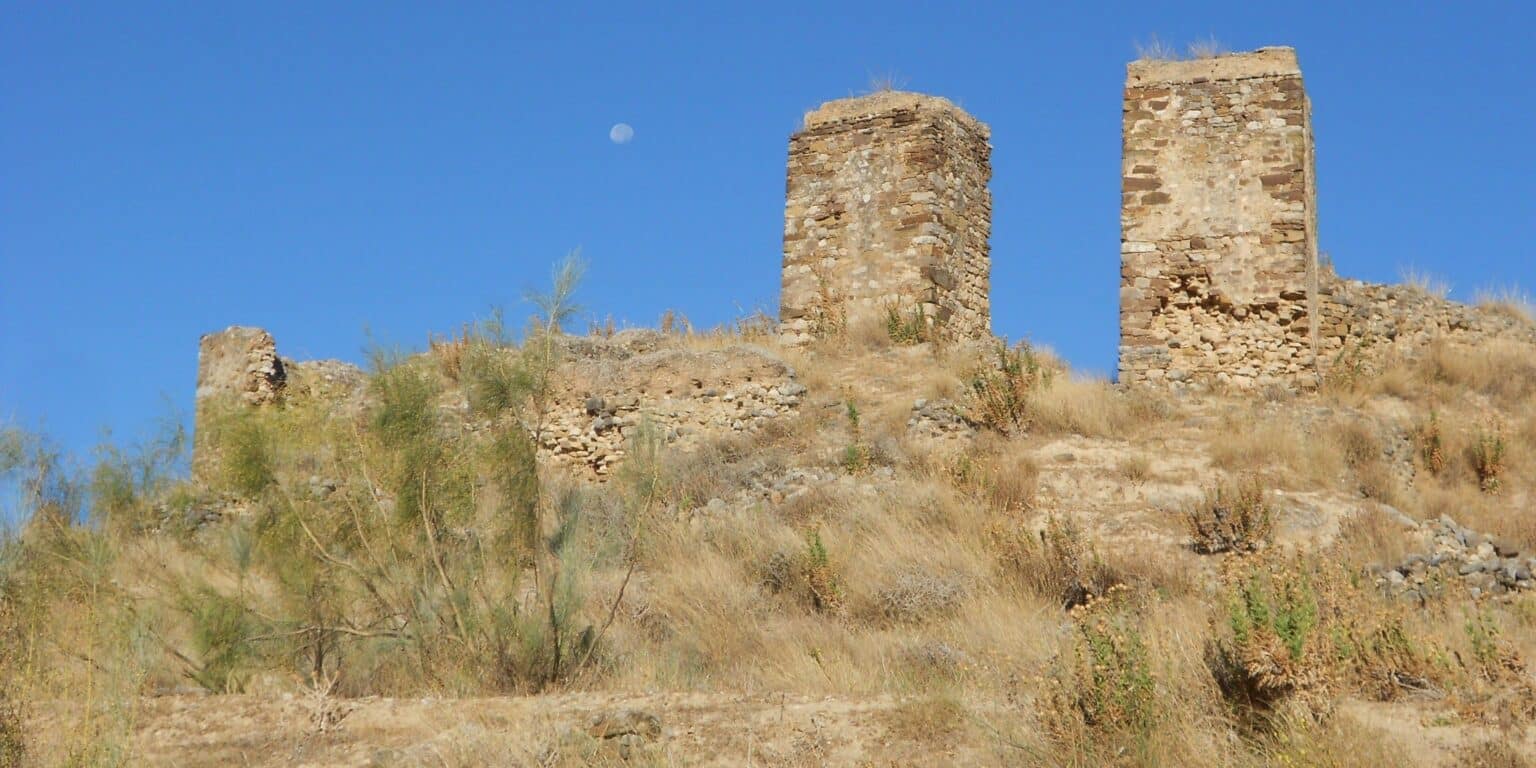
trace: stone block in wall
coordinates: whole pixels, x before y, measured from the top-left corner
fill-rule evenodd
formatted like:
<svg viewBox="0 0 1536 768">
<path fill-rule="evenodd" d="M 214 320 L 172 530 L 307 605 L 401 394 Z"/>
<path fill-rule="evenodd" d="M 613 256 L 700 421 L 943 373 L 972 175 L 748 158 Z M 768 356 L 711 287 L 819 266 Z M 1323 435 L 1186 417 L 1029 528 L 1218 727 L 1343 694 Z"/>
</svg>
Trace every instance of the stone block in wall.
<svg viewBox="0 0 1536 768">
<path fill-rule="evenodd" d="M 891 309 L 909 313 L 926 303 L 925 315 L 954 337 L 979 338 L 990 336 L 990 132 L 986 126 L 945 99 L 913 93 L 887 92 L 826 103 L 806 116 L 802 128 L 790 138 L 787 173 L 780 326 L 786 340 L 797 341 L 872 317 L 881 318 Z"/>
</svg>

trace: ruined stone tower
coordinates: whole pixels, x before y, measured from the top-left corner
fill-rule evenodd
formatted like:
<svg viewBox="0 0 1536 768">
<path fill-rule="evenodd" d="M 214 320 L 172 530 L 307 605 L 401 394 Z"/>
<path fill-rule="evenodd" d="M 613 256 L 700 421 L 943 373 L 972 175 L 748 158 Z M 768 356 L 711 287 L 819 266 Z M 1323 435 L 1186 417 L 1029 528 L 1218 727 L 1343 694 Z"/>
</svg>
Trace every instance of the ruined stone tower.
<svg viewBox="0 0 1536 768">
<path fill-rule="evenodd" d="M 1131 385 L 1218 381 L 1242 387 L 1261 385 L 1309 386 L 1316 381 L 1318 274 L 1313 152 L 1309 105 L 1293 48 L 1262 48 L 1254 52 L 1187 61 L 1141 61 L 1130 63 L 1124 95 L 1119 380 Z"/>
<path fill-rule="evenodd" d="M 223 331 L 202 335 L 199 345 L 197 384 L 195 394 L 193 476 L 205 481 L 217 471 L 219 458 L 212 442 L 216 432 L 210 427 L 222 411 L 229 408 L 263 406 L 277 402 L 283 394 L 287 380 L 285 364 L 277 354 L 273 337 L 262 328 L 231 326 Z"/>
<path fill-rule="evenodd" d="M 892 309 L 911 319 L 917 313 L 951 337 L 989 336 L 990 135 L 987 127 L 945 99 L 906 92 L 887 92 L 826 103 L 808 115 L 789 143 L 780 320 L 785 338 L 802 341 L 846 323 L 885 318 Z"/>
</svg>

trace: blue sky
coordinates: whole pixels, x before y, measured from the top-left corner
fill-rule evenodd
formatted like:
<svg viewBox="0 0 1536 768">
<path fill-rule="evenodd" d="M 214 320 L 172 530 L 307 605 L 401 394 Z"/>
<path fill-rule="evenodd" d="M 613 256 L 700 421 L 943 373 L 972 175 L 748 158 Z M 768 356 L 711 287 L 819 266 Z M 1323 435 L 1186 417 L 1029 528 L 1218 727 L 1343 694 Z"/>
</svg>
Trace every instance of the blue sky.
<svg viewBox="0 0 1536 768">
<path fill-rule="evenodd" d="M 48 431 L 67 447 L 84 451 L 110 426 L 121 439 L 140 436 L 170 409 L 190 412 L 198 334 L 236 323 L 268 327 L 285 357 L 360 360 L 368 337 L 413 346 L 501 304 L 512 309 L 566 251 L 579 246 L 592 265 L 581 299 L 593 315 L 644 326 L 672 307 L 704 326 L 776 304 L 787 137 L 806 110 L 892 75 L 902 87 L 948 96 L 992 126 L 994 148 L 993 309 L 997 332 L 1053 346 L 1081 370 L 1112 371 L 1116 344 L 1120 95 L 1126 62 L 1151 35 L 1174 45 L 1213 37 L 1234 51 L 1281 43 L 1297 47 L 1315 112 L 1321 246 L 1347 275 L 1387 282 L 1409 266 L 1445 277 L 1463 299 L 1488 286 L 1536 286 L 1536 14 L 1530 3 L 1287 3 L 968 4 L 846 3 L 701 4 L 611 3 L 535 8 L 525 4 L 0 2 L 0 418 Z M 635 127 L 631 144 L 610 143 L 608 130 L 621 120 Z"/>
</svg>

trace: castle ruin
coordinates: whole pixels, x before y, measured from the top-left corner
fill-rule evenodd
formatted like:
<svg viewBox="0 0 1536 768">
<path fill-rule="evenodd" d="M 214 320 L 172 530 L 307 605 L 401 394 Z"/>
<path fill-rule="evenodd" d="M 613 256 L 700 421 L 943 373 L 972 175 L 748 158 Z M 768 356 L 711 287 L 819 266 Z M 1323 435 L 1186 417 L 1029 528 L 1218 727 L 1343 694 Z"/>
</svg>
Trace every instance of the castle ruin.
<svg viewBox="0 0 1536 768">
<path fill-rule="evenodd" d="M 1126 385 L 1277 387 L 1300 390 L 1315 387 L 1339 364 L 1356 371 L 1378 367 L 1390 351 L 1409 352 L 1436 338 L 1473 343 L 1496 337 L 1533 338 L 1530 327 L 1505 315 L 1453 302 L 1404 286 L 1389 286 L 1342 279 L 1319 261 L 1313 139 L 1309 105 L 1295 51 L 1284 46 L 1184 61 L 1134 61 L 1128 66 L 1123 108 L 1119 381 Z"/>
<path fill-rule="evenodd" d="M 884 92 L 827 103 L 806 115 L 802 128 L 789 139 L 780 320 L 782 333 L 790 341 L 802 341 L 870 318 L 885 319 L 892 310 L 907 319 L 918 317 L 954 338 L 989 338 L 990 133 L 988 127 L 945 99 L 907 92 Z"/>
<path fill-rule="evenodd" d="M 1185 61 L 1140 61 L 1129 64 L 1123 112 L 1120 381 L 1128 385 L 1214 379 L 1235 385 L 1290 384 L 1316 375 L 1318 255 L 1310 109 L 1295 54 L 1291 48 L 1265 48 L 1249 53 Z"/>
<path fill-rule="evenodd" d="M 1314 388 L 1331 370 L 1371 370 L 1393 355 L 1443 339 L 1472 345 L 1501 336 L 1536 345 L 1536 327 L 1514 315 L 1451 302 L 1412 287 L 1378 285 L 1339 278 L 1319 261 L 1310 108 L 1295 53 L 1290 47 L 1185 61 L 1140 61 L 1129 64 L 1123 104 L 1119 382 L 1126 386 Z M 919 319 L 947 339 L 990 340 L 990 130 L 946 99 L 906 92 L 884 92 L 826 103 L 809 113 L 789 141 L 779 339 L 792 345 L 860 322 Z M 546 428 L 538 432 L 539 450 L 554 462 L 604 475 L 624 457 L 627 432 L 648 420 L 679 446 L 698 445 L 709 436 L 754 430 L 799 409 L 808 390 L 775 352 L 751 343 L 709 352 L 680 348 L 656 332 L 627 331 L 610 338 L 564 338 L 568 379 L 551 398 Z M 365 401 L 361 371 L 334 361 L 291 362 L 278 357 L 271 335 L 257 328 L 233 327 L 201 339 L 196 406 L 194 474 L 206 478 L 220 466 L 212 425 L 229 408 L 261 408 L 319 396 L 345 414 Z M 470 417 L 462 392 L 440 404 L 445 412 Z"/>
<path fill-rule="evenodd" d="M 275 404 L 283 397 L 287 383 L 287 367 L 277 353 L 274 339 L 266 330 L 252 327 L 232 326 L 222 331 L 203 335 L 200 340 L 195 397 L 193 475 L 206 480 L 217 471 L 218 460 L 217 451 L 210 443 L 214 432 L 211 428 L 218 414 L 225 409 L 237 407 L 259 407 Z"/>
</svg>

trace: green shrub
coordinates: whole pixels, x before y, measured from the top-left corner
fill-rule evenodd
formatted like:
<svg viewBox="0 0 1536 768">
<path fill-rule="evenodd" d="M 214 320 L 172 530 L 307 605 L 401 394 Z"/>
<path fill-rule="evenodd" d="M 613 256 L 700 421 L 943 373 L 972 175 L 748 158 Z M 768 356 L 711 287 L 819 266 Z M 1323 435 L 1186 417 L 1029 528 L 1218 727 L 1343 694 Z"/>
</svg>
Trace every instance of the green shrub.
<svg viewBox="0 0 1536 768">
<path fill-rule="evenodd" d="M 198 684 L 213 692 L 240 692 L 250 671 L 247 663 L 253 655 L 254 648 L 251 638 L 257 634 L 251 615 L 238 601 L 205 587 L 190 593 L 183 598 L 182 606 L 191 621 L 193 642 L 191 662 L 196 666 L 189 673 Z"/>
<path fill-rule="evenodd" d="M 462 343 L 459 379 L 472 413 L 484 417 L 495 417 L 514 409 L 524 401 L 534 383 L 526 366 L 521 364 L 523 360 L 507 335 L 500 314 L 495 312 L 491 318 L 479 324 L 474 331 L 466 335 Z"/>
<path fill-rule="evenodd" d="M 840 577 L 832 562 L 818 529 L 812 529 L 806 533 L 806 550 L 804 554 L 802 568 L 811 604 L 816 611 L 824 613 L 835 613 L 843 606 L 843 591 Z"/>
<path fill-rule="evenodd" d="M 1502 425 L 1495 422 L 1485 425 L 1477 430 L 1469 450 L 1469 457 L 1482 491 L 1491 494 L 1498 493 L 1502 486 L 1502 477 L 1505 467 L 1507 443 Z"/>
<path fill-rule="evenodd" d="M 153 528 L 161 522 L 156 507 L 160 503 L 174 500 L 176 486 L 172 478 L 183 469 L 186 456 L 186 432 L 179 422 L 173 422 L 150 442 L 131 451 L 105 443 L 97 448 L 96 462 L 89 475 L 88 489 L 92 518 L 119 532 L 138 532 Z"/>
<path fill-rule="evenodd" d="M 1121 587 L 1105 599 L 1073 611 L 1073 636 L 1069 649 L 1059 657 L 1042 701 L 1041 718 L 1046 731 L 1054 740 L 1099 758 L 1122 753 L 1143 743 L 1162 718 L 1157 699 L 1157 683 L 1152 673 L 1149 653 L 1128 593 Z"/>
<path fill-rule="evenodd" d="M 1301 567 L 1293 566 L 1254 567 L 1228 588 L 1225 633 L 1208 647 L 1207 664 L 1227 699 L 1250 710 L 1268 710 L 1298 694 L 1314 694 L 1324 689 L 1328 678 L 1331 645 L 1323 642 L 1327 635 L 1319 631 L 1320 606 L 1309 575 Z"/>
<path fill-rule="evenodd" d="M 840 461 L 845 470 L 851 474 L 863 472 L 869 468 L 872 458 L 872 449 L 864 439 L 861 427 L 861 415 L 856 405 L 851 399 L 845 402 L 845 415 L 849 426 L 850 442 L 845 447 L 840 457 Z"/>
<path fill-rule="evenodd" d="M 212 426 L 220 459 L 220 484 L 243 498 L 257 498 L 275 482 L 274 456 L 269 435 L 261 420 L 261 414 L 247 410 L 235 410 L 214 421 Z"/>
<path fill-rule="evenodd" d="M 1005 434 L 1027 431 L 1032 421 L 1031 405 L 1034 392 L 1050 384 L 1051 371 L 1043 366 L 1028 343 L 1022 342 L 1011 350 L 1005 343 L 998 343 L 995 364 L 979 368 L 971 374 L 968 384 L 968 412 L 971 420 L 983 426 Z"/>
<path fill-rule="evenodd" d="M 922 304 L 918 304 L 911 310 L 903 313 L 897 305 L 886 306 L 886 326 L 887 334 L 893 343 L 902 346 L 908 346 L 929 341 L 933 334 L 933 328 Z"/>
<path fill-rule="evenodd" d="M 192 589 L 174 603 L 192 633 L 181 649 L 194 679 L 214 690 L 238 690 L 253 673 L 282 670 L 316 686 L 333 682 L 338 696 L 430 689 L 456 693 L 538 691 L 592 665 L 604 627 L 588 615 L 585 579 L 598 557 L 632 557 L 639 525 L 590 524 L 586 511 L 597 506 L 589 492 L 541 484 L 530 425 L 538 425 L 555 381 L 560 322 L 570 317 L 575 266 L 557 272 L 557 290 L 536 302 L 544 312 L 525 345 L 513 345 L 494 318 L 465 334 L 452 354 L 453 370 L 485 424 L 466 431 L 441 418 L 446 359 L 375 353 L 365 418 L 353 422 L 303 410 L 303 403 L 241 417 L 218 434 L 244 475 L 235 485 L 253 493 L 249 513 L 221 539 L 198 538 L 204 556 L 237 577 L 233 585 Z M 288 487 L 288 469 L 322 464 L 337 486 L 323 495 Z M 119 472 L 101 475 L 111 498 L 128 498 Z"/>
</svg>

